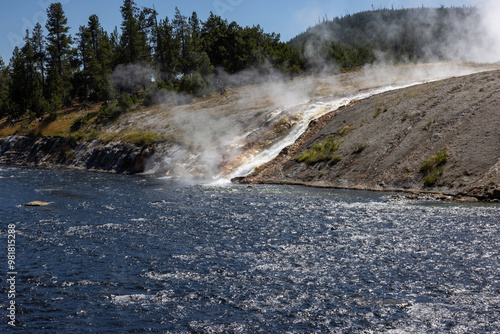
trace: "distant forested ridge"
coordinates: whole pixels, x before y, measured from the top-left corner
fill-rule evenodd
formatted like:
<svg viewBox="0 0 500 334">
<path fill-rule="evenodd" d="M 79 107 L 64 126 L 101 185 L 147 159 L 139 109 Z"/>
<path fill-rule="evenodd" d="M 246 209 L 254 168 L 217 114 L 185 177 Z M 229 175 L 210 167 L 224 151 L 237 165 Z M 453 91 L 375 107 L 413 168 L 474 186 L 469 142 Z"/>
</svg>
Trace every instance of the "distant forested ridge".
<svg viewBox="0 0 500 334">
<path fill-rule="evenodd" d="M 8 65 L 0 57 L 0 118 L 6 117 L 11 120 L 49 115 L 48 120 L 58 117 L 56 111 L 79 103 L 83 107 L 95 102 L 105 101 L 97 120 L 104 123 L 117 117 L 134 103 L 150 104 L 158 102 L 155 98 L 160 91 L 185 92 L 193 96 L 207 95 L 219 90 L 223 92 L 229 81 L 229 75 L 253 68 L 260 75 L 276 71 L 291 75 L 318 68 L 328 64 L 340 69 L 352 69 L 372 62 L 382 56 L 394 62 L 426 60 L 431 56 L 440 59 L 449 59 L 450 54 L 444 51 L 456 49 L 458 41 L 468 41 L 477 36 L 471 24 L 478 17 L 475 8 L 459 8 L 384 10 L 368 11 L 323 22 L 286 43 L 280 41 L 280 35 L 265 33 L 260 26 L 242 27 L 235 22 L 230 22 L 212 13 L 204 22 L 194 11 L 188 18 L 176 8 L 174 16 L 162 18 L 154 8 L 139 8 L 133 0 L 125 0 L 120 8 L 122 23 L 111 32 L 105 32 L 97 15 L 90 16 L 86 25 L 80 26 L 75 37 L 69 34 L 69 25 L 61 3 L 52 3 L 47 10 L 47 22 L 44 27 L 38 23 L 32 31 L 26 31 L 23 46 L 15 48 Z"/>
<path fill-rule="evenodd" d="M 394 63 L 405 61 L 454 60 L 467 60 L 464 52 L 469 52 L 470 48 L 482 42 L 481 38 L 484 34 L 482 30 L 480 15 L 476 7 L 442 8 L 386 9 L 368 11 L 329 20 L 325 19 L 317 25 L 292 39 L 288 44 L 300 51 L 306 60 L 305 66 L 314 66 L 318 62 L 336 62 L 341 68 L 349 68 L 361 66 L 376 59 Z"/>
</svg>

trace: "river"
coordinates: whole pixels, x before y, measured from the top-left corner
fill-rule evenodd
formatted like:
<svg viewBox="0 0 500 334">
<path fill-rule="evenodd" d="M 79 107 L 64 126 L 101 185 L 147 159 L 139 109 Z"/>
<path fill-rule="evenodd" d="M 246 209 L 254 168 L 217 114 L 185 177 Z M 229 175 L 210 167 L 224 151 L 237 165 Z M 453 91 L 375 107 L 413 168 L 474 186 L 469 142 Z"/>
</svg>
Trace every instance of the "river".
<svg viewBox="0 0 500 334">
<path fill-rule="evenodd" d="M 2 319 L 0 331 L 37 333 L 391 333 L 500 333 L 500 279 L 499 274 L 500 206 L 496 204 L 395 200 L 393 194 L 283 186 L 257 185 L 253 188 L 233 184 L 218 185 L 189 184 L 165 178 L 92 173 L 67 170 L 0 166 L 0 213 L 2 249 Z M 7 257 L 8 225 L 15 230 L 15 296 L 9 296 Z M 9 324 L 9 303 L 15 301 L 15 327 Z M 29 207 L 22 204 L 36 200 L 51 202 L 46 207 Z"/>
</svg>

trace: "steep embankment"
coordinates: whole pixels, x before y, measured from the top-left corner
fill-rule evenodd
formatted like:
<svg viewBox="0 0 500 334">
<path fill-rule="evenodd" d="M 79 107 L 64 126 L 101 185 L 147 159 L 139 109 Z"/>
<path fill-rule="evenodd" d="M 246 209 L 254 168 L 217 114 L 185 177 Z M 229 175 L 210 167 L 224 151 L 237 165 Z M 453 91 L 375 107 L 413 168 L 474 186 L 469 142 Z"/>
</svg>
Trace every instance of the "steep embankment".
<svg viewBox="0 0 500 334">
<path fill-rule="evenodd" d="M 39 138 L 20 136 L 12 136 L 5 138 L 0 138 L 0 164 L 22 165 L 42 167 L 52 167 L 56 166 L 90 170 L 115 172 L 118 173 L 134 173 L 143 172 L 146 158 L 152 153 L 150 149 L 140 147 L 130 144 L 119 142 L 104 144 L 96 140 L 87 142 L 78 143 L 71 137 L 45 137 Z"/>
<path fill-rule="evenodd" d="M 491 71 L 429 83 L 382 94 L 360 101 L 315 120 L 297 142 L 283 150 L 274 160 L 256 169 L 253 173 L 237 181 L 247 183 L 278 183 L 359 189 L 427 191 L 458 196 L 471 196 L 483 199 L 500 198 L 500 71 Z"/>
</svg>

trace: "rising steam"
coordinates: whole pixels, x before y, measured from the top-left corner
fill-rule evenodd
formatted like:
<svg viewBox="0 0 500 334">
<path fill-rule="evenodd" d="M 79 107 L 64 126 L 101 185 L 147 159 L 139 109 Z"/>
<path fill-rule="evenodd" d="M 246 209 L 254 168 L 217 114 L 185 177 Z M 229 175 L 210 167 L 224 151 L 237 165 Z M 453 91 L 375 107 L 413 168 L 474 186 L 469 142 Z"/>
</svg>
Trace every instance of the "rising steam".
<svg viewBox="0 0 500 334">
<path fill-rule="evenodd" d="M 474 16 L 461 20 L 457 17 L 450 17 L 444 24 L 456 32 L 424 49 L 425 61 L 431 62 L 438 58 L 434 52 L 456 62 L 433 64 L 387 66 L 385 55 L 379 51 L 377 63 L 367 66 L 361 71 L 338 75 L 335 67 L 321 59 L 311 44 L 305 48 L 306 56 L 313 59 L 322 71 L 292 79 L 275 71 L 258 69 L 245 71 L 234 75 L 220 74 L 228 91 L 223 95 L 215 94 L 209 98 L 196 100 L 189 96 L 162 90 L 155 93 L 152 101 L 162 106 L 137 116 L 132 114 L 127 121 L 133 123 L 135 128 L 172 135 L 174 139 L 157 148 L 157 153 L 149 165 L 149 172 L 162 174 L 168 177 L 209 180 L 216 178 L 228 179 L 235 176 L 243 176 L 257 166 L 275 157 L 283 147 L 294 141 L 307 126 L 309 121 L 352 100 L 395 88 L 456 76 L 493 68 L 459 63 L 463 61 L 480 63 L 500 61 L 500 3 L 489 1 L 481 4 Z M 112 78 L 125 88 L 146 84 L 154 74 L 151 70 L 136 65 L 117 69 Z M 421 12 L 426 14 L 413 19 L 430 28 L 417 33 L 429 34 L 439 9 Z M 390 26 L 383 22 L 375 23 L 389 35 L 399 33 L 400 27 Z M 318 29 L 319 38 L 334 40 L 336 36 L 327 35 L 329 31 Z M 430 34 L 427 39 L 433 41 Z"/>
</svg>

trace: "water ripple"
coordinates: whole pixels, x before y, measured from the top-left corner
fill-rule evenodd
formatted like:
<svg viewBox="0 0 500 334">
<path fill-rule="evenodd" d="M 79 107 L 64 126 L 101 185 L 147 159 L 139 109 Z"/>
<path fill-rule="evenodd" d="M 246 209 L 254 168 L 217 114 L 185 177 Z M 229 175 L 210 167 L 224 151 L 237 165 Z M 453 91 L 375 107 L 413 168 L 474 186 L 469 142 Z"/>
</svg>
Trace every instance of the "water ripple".
<svg viewBox="0 0 500 334">
<path fill-rule="evenodd" d="M 19 177 L 0 179 L 0 185 L 12 194 L 1 209 L 18 230 L 19 281 L 16 301 L 19 305 L 20 328 L 41 333 L 60 331 L 85 333 L 89 332 L 260 333 L 278 332 L 357 333 L 500 333 L 500 283 L 499 270 L 500 218 L 498 205 L 423 202 L 409 203 L 388 201 L 386 194 L 327 190 L 296 187 L 258 186 L 250 191 L 244 186 L 205 187 L 159 182 L 153 179 L 137 182 L 126 176 L 85 174 L 76 172 L 3 167 L 2 174 L 16 173 Z M 47 210 L 19 206 L 34 193 L 53 203 Z M 56 192 L 37 192 L 33 189 L 63 189 Z M 94 185 L 102 185 L 106 195 Z"/>
</svg>

